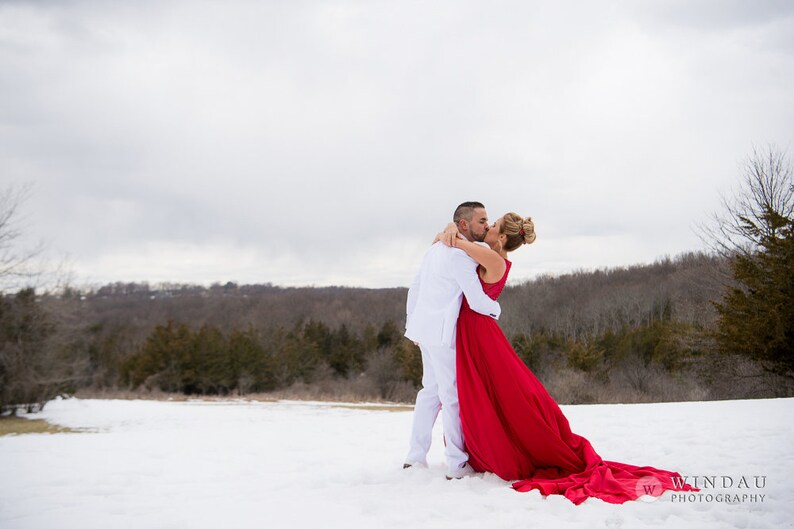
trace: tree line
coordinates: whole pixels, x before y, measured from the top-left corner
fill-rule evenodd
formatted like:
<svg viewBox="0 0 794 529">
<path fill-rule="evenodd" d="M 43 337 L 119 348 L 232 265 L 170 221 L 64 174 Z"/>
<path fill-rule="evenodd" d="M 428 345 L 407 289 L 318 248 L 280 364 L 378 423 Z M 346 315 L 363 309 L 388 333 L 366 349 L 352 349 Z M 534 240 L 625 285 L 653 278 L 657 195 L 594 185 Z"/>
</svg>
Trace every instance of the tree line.
<svg viewBox="0 0 794 529">
<path fill-rule="evenodd" d="M 345 324 L 334 329 L 320 321 L 301 322 L 288 329 L 282 327 L 234 329 L 226 333 L 216 326 L 204 324 L 197 328 L 172 321 L 154 328 L 141 347 L 125 358 L 119 367 L 118 381 L 129 387 L 155 387 L 161 391 L 191 394 L 244 394 L 270 391 L 299 383 L 310 383 L 327 378 L 346 379 L 365 376 L 370 378 L 379 398 L 392 398 L 395 385 L 408 380 L 412 386 L 418 383 L 417 373 L 421 373 L 421 360 L 401 339 L 401 334 L 392 321 L 388 320 L 378 329 L 368 325 L 361 335 L 351 332 Z"/>
<path fill-rule="evenodd" d="M 0 314 L 4 343 L 4 367 L 2 393 L 2 404 L 41 402 L 56 392 L 129 389 L 203 395 L 244 395 L 303 387 L 326 388 L 328 399 L 341 395 L 410 402 L 421 380 L 421 354 L 403 335 L 406 289 L 307 288 L 226 285 L 159 288 L 143 284 L 110 284 L 97 289 L 37 295 L 30 288 L 0 298 Z M 540 278 L 506 288 L 501 297 L 503 315 L 499 322 L 518 354 L 562 402 L 669 400 L 790 395 L 792 390 L 789 377 L 767 372 L 753 359 L 721 353 L 718 346 L 720 279 L 728 264 L 720 256 L 691 253 L 649 264 Z"/>
<path fill-rule="evenodd" d="M 276 392 L 323 397 L 412 401 L 421 379 L 421 356 L 417 347 L 402 337 L 407 289 L 286 288 L 270 285 L 217 284 L 207 287 L 182 284 L 113 283 L 96 288 L 64 288 L 51 293 L 25 288 L 0 294 L 0 408 L 7 411 L 20 406 L 35 407 L 58 393 L 94 390 L 165 391 L 195 395 Z M 687 253 L 647 264 L 542 277 L 507 287 L 500 298 L 503 309 L 499 323 L 519 355 L 560 402 L 622 402 L 794 396 L 794 207 L 794 178 L 789 161 L 772 149 L 749 158 L 739 191 L 724 200 L 724 213 L 703 229 L 711 251 Z M 16 204 L 7 192 L 0 200 L 0 279 L 19 279 L 19 260 L 9 249 L 18 232 L 8 227 Z"/>
</svg>

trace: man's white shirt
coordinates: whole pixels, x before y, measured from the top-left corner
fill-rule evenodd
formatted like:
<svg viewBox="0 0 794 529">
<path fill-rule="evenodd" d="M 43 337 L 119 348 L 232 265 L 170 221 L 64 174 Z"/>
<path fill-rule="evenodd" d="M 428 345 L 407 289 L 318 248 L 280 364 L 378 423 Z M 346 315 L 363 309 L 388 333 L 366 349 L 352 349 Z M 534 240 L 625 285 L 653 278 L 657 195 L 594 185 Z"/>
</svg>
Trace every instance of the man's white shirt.
<svg viewBox="0 0 794 529">
<path fill-rule="evenodd" d="M 423 345 L 455 347 L 455 339 L 457 320 L 464 294 L 472 310 L 496 319 L 501 315 L 501 308 L 499 303 L 487 296 L 483 291 L 477 272 L 477 262 L 460 249 L 445 246 L 442 242 L 437 242 L 426 252 L 419 271 L 409 289 L 407 302 L 406 337 Z"/>
</svg>

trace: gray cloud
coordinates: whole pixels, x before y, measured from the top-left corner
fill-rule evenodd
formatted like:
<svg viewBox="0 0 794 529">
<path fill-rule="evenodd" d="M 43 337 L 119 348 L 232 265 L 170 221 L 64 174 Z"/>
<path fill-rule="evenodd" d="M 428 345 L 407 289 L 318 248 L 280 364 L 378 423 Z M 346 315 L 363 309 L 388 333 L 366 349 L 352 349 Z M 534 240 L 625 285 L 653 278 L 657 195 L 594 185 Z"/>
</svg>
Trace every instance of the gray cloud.
<svg viewBox="0 0 794 529">
<path fill-rule="evenodd" d="M 696 1 L 676 0 L 650 0 L 642 2 L 624 2 L 624 6 L 644 21 L 653 25 L 668 25 L 686 27 L 701 31 L 721 31 L 745 28 L 753 26 L 776 24 L 782 20 L 794 16 L 794 5 L 786 0 L 764 0 L 749 2 L 738 0 L 700 0 Z"/>
<path fill-rule="evenodd" d="M 609 10 L 588 2 L 441 3 L 395 2 L 191 2 L 8 2 L 0 4 L 0 162 L 7 180 L 36 183 L 29 207 L 36 221 L 34 233 L 72 256 L 79 280 L 235 280 L 295 284 L 406 285 L 427 243 L 461 200 L 482 199 L 494 218 L 509 209 L 534 216 L 542 238 L 516 258 L 515 278 L 579 268 L 628 264 L 701 246 L 690 227 L 717 206 L 718 192 L 736 180 L 739 162 L 755 143 L 791 144 L 794 23 L 788 5 L 769 1 L 748 12 L 745 3 L 667 2 L 616 3 Z"/>
</svg>

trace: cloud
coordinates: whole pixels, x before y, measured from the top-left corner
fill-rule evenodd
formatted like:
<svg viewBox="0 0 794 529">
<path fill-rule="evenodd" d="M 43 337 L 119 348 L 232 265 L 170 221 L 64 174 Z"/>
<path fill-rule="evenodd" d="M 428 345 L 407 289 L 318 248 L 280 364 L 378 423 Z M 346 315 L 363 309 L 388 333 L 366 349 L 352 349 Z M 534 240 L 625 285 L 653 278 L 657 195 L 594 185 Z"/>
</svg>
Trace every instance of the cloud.
<svg viewBox="0 0 794 529">
<path fill-rule="evenodd" d="M 642 2 L 624 2 L 622 6 L 645 23 L 652 25 L 677 26 L 698 31 L 706 31 L 721 32 L 757 26 L 773 25 L 794 16 L 794 6 L 786 0 L 761 0 L 750 3 L 739 0 L 700 0 L 695 2 L 683 0 L 651 0 Z"/>
<path fill-rule="evenodd" d="M 71 255 L 80 278 L 264 282 L 291 284 L 407 285 L 425 246 L 460 201 L 477 199 L 486 203 L 493 218 L 510 209 L 535 217 L 541 238 L 514 269 L 513 276 L 633 263 L 699 247 L 690 226 L 717 206 L 719 191 L 737 178 L 737 164 L 755 143 L 791 144 L 793 62 L 791 9 L 784 3 L 766 2 L 750 14 L 741 3 L 623 2 L 608 8 L 587 2 L 426 3 L 412 2 L 189 2 L 13 2 L 0 4 L 0 161 L 9 181 L 36 182 L 29 206 L 36 219 L 35 233 Z"/>
</svg>

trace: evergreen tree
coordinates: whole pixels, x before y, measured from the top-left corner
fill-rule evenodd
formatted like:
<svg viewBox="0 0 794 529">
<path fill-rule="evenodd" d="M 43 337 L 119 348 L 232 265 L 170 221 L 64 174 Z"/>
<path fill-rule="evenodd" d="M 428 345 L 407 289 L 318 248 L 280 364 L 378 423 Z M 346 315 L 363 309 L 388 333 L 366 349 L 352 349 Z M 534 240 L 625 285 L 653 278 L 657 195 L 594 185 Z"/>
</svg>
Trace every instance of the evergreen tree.
<svg viewBox="0 0 794 529">
<path fill-rule="evenodd" d="M 204 324 L 194 336 L 186 355 L 181 365 L 183 390 L 187 393 L 212 394 L 225 393 L 232 389 L 235 383 L 231 374 L 227 342 L 222 332 L 216 327 Z"/>
<path fill-rule="evenodd" d="M 735 282 L 715 306 L 720 316 L 716 337 L 721 352 L 742 355 L 762 362 L 765 368 L 774 372 L 794 377 L 794 224 L 794 173 L 791 162 L 781 153 L 771 148 L 761 155 L 757 151 L 748 161 L 741 190 L 732 202 L 725 202 L 726 216 L 718 219 L 721 223 L 719 245 L 731 260 L 731 268 Z"/>
<path fill-rule="evenodd" d="M 399 370 L 402 379 L 410 382 L 416 387 L 420 387 L 422 379 L 423 371 L 422 357 L 420 348 L 407 339 L 402 339 L 396 345 L 394 349 L 394 354 L 396 365 Z"/>
<path fill-rule="evenodd" d="M 249 327 L 246 331 L 234 330 L 231 334 L 228 341 L 229 361 L 229 373 L 231 377 L 229 387 L 236 388 L 241 395 L 250 391 L 256 392 L 267 391 L 274 389 L 276 385 L 274 360 L 271 354 L 263 347 L 259 337 L 253 327 Z"/>
<path fill-rule="evenodd" d="M 145 383 L 164 391 L 181 392 L 184 388 L 184 374 L 185 366 L 190 364 L 191 350 L 193 343 L 193 333 L 187 325 L 169 320 L 165 326 L 161 325 L 156 326 L 141 349 L 134 355 L 127 359 L 122 368 L 123 377 L 131 387 L 136 388 Z"/>
<path fill-rule="evenodd" d="M 744 355 L 762 361 L 769 370 L 782 374 L 793 375 L 794 366 L 794 219 L 778 219 L 773 222 L 782 224 L 773 236 L 764 236 L 760 251 L 749 255 L 737 255 L 732 263 L 733 276 L 739 284 L 728 292 L 721 302 L 715 304 L 720 317 L 717 335 L 718 345 L 722 351 Z"/>
</svg>

